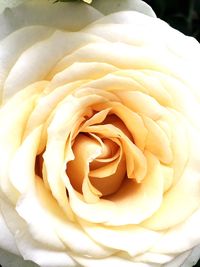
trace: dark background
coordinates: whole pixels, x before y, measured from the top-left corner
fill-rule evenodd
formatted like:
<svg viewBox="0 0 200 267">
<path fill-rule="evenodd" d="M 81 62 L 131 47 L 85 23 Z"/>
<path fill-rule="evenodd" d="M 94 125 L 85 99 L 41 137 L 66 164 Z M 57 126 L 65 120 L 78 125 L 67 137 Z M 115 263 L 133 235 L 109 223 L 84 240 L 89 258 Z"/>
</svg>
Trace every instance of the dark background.
<svg viewBox="0 0 200 267">
<path fill-rule="evenodd" d="M 145 2 L 149 4 L 153 9 L 158 17 L 166 21 L 173 27 L 179 30 L 185 34 L 187 35 L 194 36 L 200 43 L 200 0 L 145 0 Z"/>
<path fill-rule="evenodd" d="M 177 29 L 187 35 L 189 35 L 195 37 L 200 43 L 200 0 L 145 0 L 145 2 L 149 4 L 153 9 L 158 17 L 169 23 L 171 26 Z M 195 266 L 194 264 L 195 267 L 200 267 L 200 259 Z"/>
</svg>

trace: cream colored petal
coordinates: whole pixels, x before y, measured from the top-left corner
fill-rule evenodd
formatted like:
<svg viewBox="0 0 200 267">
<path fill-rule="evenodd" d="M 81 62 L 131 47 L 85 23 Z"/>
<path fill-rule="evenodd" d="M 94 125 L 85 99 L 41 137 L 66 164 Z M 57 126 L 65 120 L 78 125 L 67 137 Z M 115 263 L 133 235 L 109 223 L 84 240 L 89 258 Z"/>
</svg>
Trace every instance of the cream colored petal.
<svg viewBox="0 0 200 267">
<path fill-rule="evenodd" d="M 177 112 L 172 109 L 167 109 L 168 113 L 169 114 L 166 113 L 160 121 L 162 124 L 162 122 L 167 123 L 170 129 L 170 135 L 171 147 L 173 155 L 173 160 L 169 166 L 169 167 L 173 168 L 174 175 L 173 180 L 173 186 L 178 181 L 182 174 L 187 163 L 189 156 L 189 140 L 188 136 L 187 123 L 185 119 L 181 114 Z"/>
<path fill-rule="evenodd" d="M 9 178 L 12 183 L 17 190 L 22 194 L 34 190 L 35 184 L 35 164 L 38 146 L 39 146 L 40 138 L 42 130 L 42 126 L 34 130 L 31 135 L 28 136 L 21 145 L 16 152 L 11 162 L 10 167 L 9 174 Z"/>
<path fill-rule="evenodd" d="M 18 209 L 20 213 L 27 222 L 31 233 L 37 241 L 39 241 L 48 247 L 55 247 L 56 251 L 59 248 L 60 251 L 65 251 L 69 256 L 73 251 L 74 253 L 86 256 L 89 255 L 95 257 L 99 257 L 99 258 L 108 256 L 115 251 L 111 249 L 106 249 L 102 246 L 97 244 L 90 238 L 84 232 L 78 223 L 69 221 L 49 191 L 45 189 L 41 179 L 37 177 L 36 180 L 36 187 L 37 191 L 31 196 L 25 197 L 19 205 Z M 34 206 L 35 207 L 34 212 L 30 215 L 28 211 Z M 47 246 L 47 240 L 50 245 Z M 60 242 L 59 244 L 58 239 Z"/>
<path fill-rule="evenodd" d="M 102 194 L 104 196 L 105 196 L 116 193 L 119 189 L 122 184 L 126 174 L 126 166 L 124 158 L 120 157 L 116 160 L 102 167 L 92 171 L 90 171 L 90 180 L 94 187 L 98 189 Z"/>
<path fill-rule="evenodd" d="M 52 73 L 52 77 L 48 74 L 48 79 L 53 78 L 51 82 L 51 88 L 53 88 L 72 82 L 79 80 L 87 80 L 87 79 L 91 80 L 95 80 L 100 78 L 104 76 L 109 73 L 113 72 L 117 70 L 117 68 L 111 65 L 105 63 L 91 62 L 75 62 L 70 66 L 62 71 L 56 74 Z M 86 38 L 87 40 L 87 35 Z"/>
<path fill-rule="evenodd" d="M 27 49 L 31 46 L 39 41 L 41 41 L 49 36 L 53 31 L 53 29 L 43 26 L 29 26 L 31 27 L 26 27 L 15 32 L 10 35 L 4 39 L 0 42 L 0 88 L 3 88 L 4 82 L 8 75 L 10 70 L 17 60 L 20 55 Z"/>
<path fill-rule="evenodd" d="M 88 177 L 89 176 L 86 176 L 83 181 L 82 192 L 83 192 L 84 200 L 88 203 L 95 203 L 99 201 L 99 199 L 102 195 L 102 193 L 94 186 L 92 184 Z"/>
<path fill-rule="evenodd" d="M 77 216 L 93 222 L 104 222 L 108 220 L 111 216 L 110 211 L 111 209 L 115 208 L 115 204 L 109 201 L 102 199 L 99 201 L 95 203 L 86 203 L 82 195 L 74 190 L 66 174 L 66 165 L 69 160 L 73 160 L 72 153 L 68 148 L 68 153 L 66 153 L 65 161 L 64 161 L 62 169 L 62 179 L 68 191 L 69 197 L 70 205 L 73 211 Z"/>
<path fill-rule="evenodd" d="M 98 21 L 94 24 L 90 25 L 83 30 L 81 30 L 87 33 L 91 33 L 95 35 L 103 38 L 111 42 L 119 42 L 128 44 L 134 46 L 146 46 L 155 45 L 155 33 L 152 34 L 152 31 L 149 30 L 153 28 L 151 23 L 144 23 L 144 20 L 135 19 L 134 23 L 130 24 L 123 24 L 123 21 L 118 24 L 114 24 L 114 22 L 110 21 L 111 22 L 104 24 L 100 19 L 99 23 Z M 160 42 L 162 46 L 162 39 L 157 39 L 157 46 L 158 46 Z M 127 16 L 131 15 L 130 12 L 126 12 Z M 134 12 L 133 12 L 132 13 L 133 18 L 135 14 Z"/>
<path fill-rule="evenodd" d="M 24 226 L 28 234 L 33 236 L 35 241 L 39 242 L 42 245 L 47 247 L 48 249 L 61 251 L 64 252 L 66 248 L 59 238 L 55 230 L 53 218 L 63 219 L 65 218 L 60 209 L 56 204 L 55 200 L 51 202 L 45 195 L 44 190 L 39 189 L 38 183 L 42 183 L 42 179 L 36 176 L 35 175 L 35 179 L 36 189 L 31 192 L 24 194 L 19 200 L 16 207 L 16 210 L 19 218 L 23 219 Z M 42 198 L 46 201 L 46 205 L 54 205 L 49 209 L 54 210 L 54 217 L 52 216 L 52 222 L 48 213 L 48 208 L 46 212 L 40 206 L 40 199 Z M 20 231 L 15 234 L 20 234 Z M 39 178 L 41 182 L 38 182 Z M 37 199 L 39 196 L 39 200 Z M 54 209 L 57 208 L 57 210 Z"/>
<path fill-rule="evenodd" d="M 74 159 L 67 164 L 66 170 L 69 177 L 71 183 L 74 189 L 80 192 L 82 192 L 84 197 L 87 202 L 96 202 L 98 199 L 98 195 L 93 195 L 88 185 L 89 181 L 88 179 L 89 173 L 89 164 L 97 157 L 101 154 L 102 150 L 101 145 L 94 139 L 88 137 L 82 134 L 79 134 L 75 140 L 73 147 Z M 97 196 L 97 200 L 96 199 Z"/>
<path fill-rule="evenodd" d="M 123 185 L 118 193 L 112 197 L 108 197 L 108 200 L 102 199 L 97 203 L 93 204 L 84 203 L 84 201 L 80 194 L 76 193 L 67 179 L 63 177 L 64 180 L 69 193 L 71 207 L 77 216 L 91 222 L 99 222 L 104 223 L 108 225 L 121 225 L 134 223 L 138 223 L 148 217 L 157 210 L 160 205 L 162 200 L 163 184 L 163 179 L 159 169 L 159 164 L 155 164 L 156 162 L 153 156 L 151 159 L 150 157 L 148 178 L 144 179 L 144 184 L 138 185 L 131 180 L 127 180 L 127 184 Z"/>
<path fill-rule="evenodd" d="M 49 1 L 31 0 L 24 3 L 15 8 L 10 9 L 6 9 L 3 14 L 0 15 L 0 39 L 5 37 L 5 36 L 18 29 L 30 25 L 46 25 L 50 27 L 71 31 L 75 31 L 79 30 L 90 23 L 102 17 L 102 14 L 93 8 L 91 6 L 79 3 L 57 3 L 55 6 L 54 3 Z M 19 19 L 23 17 L 23 20 Z M 76 14 L 76 16 L 73 15 Z M 81 15 L 84 14 L 84 16 Z"/>
<path fill-rule="evenodd" d="M 34 96 L 39 96 L 48 84 L 50 82 L 44 81 L 39 81 L 28 86 L 23 90 L 22 90 L 19 92 L 14 96 L 6 103 L 1 107 L 0 115 L 0 119 L 1 119 L 7 115 L 9 113 L 15 112 L 14 111 L 18 105 L 20 106 L 21 104 L 29 99 Z"/>
<path fill-rule="evenodd" d="M 143 116 L 144 123 L 148 131 L 148 132 L 145 145 L 145 149 L 149 151 L 155 155 L 161 162 L 167 164 L 171 163 L 173 159 L 173 155 L 171 147 L 170 141 L 164 131 L 151 119 L 147 117 Z"/>
<path fill-rule="evenodd" d="M 10 182 L 8 177 L 10 164 L 12 158 L 19 146 L 20 146 L 23 135 L 23 130 L 26 123 L 28 117 L 32 110 L 33 109 L 36 97 L 34 94 L 33 96 L 24 101 L 19 105 L 14 107 L 14 113 L 13 111 L 13 107 L 7 106 L 2 110 L 1 109 L 0 118 L 0 159 L 1 157 L 0 164 L 0 181 L 1 189 L 7 196 L 11 201 L 15 203 L 17 199 L 18 195 L 17 191 L 13 187 Z M 9 113 L 4 113 L 7 111 Z"/>
<path fill-rule="evenodd" d="M 110 92 L 115 93 L 118 91 L 136 90 L 140 91 L 144 90 L 142 86 L 139 83 L 128 77 L 129 75 L 129 71 L 131 70 L 125 70 L 126 76 L 124 75 L 125 77 L 118 75 L 119 72 L 118 71 L 114 73 L 107 75 L 94 81 L 90 81 L 86 84 L 80 87 L 82 88 L 79 89 L 86 88 L 92 88 L 104 90 Z"/>
<path fill-rule="evenodd" d="M 124 153 L 126 158 L 127 173 L 127 177 L 136 179 L 136 181 L 141 182 L 146 174 L 146 163 L 145 158 L 141 150 L 137 148 L 133 142 L 117 127 L 114 126 L 110 124 L 106 124 L 108 125 L 92 126 L 87 127 L 82 131 L 87 132 L 91 132 L 100 134 L 105 137 L 108 138 L 112 138 L 119 139 L 122 145 Z"/>
<path fill-rule="evenodd" d="M 130 25 L 134 28 L 139 29 L 137 33 L 133 35 L 137 44 L 139 39 L 140 43 L 144 41 L 145 44 L 150 44 L 150 42 L 155 49 L 160 51 L 162 46 L 164 49 L 163 54 L 169 54 L 175 58 L 171 61 L 175 67 L 176 63 L 178 68 L 174 73 L 172 71 L 171 76 L 176 76 L 187 84 L 199 99 L 199 92 L 197 84 L 199 84 L 199 78 L 198 73 L 200 58 L 200 54 L 199 43 L 193 38 L 186 36 L 170 27 L 168 24 L 161 20 L 144 16 L 143 14 L 131 12 L 128 12 L 122 12 L 109 15 L 96 22 L 98 25 L 91 25 L 85 30 L 89 29 L 89 31 L 93 32 L 100 36 L 108 36 L 108 32 L 111 32 L 110 36 L 111 36 L 108 40 L 113 38 L 116 40 L 122 35 L 124 35 L 124 40 L 129 41 L 134 38 L 128 37 L 132 34 L 128 33 L 125 35 L 126 30 L 121 35 L 121 33 L 114 35 L 114 31 L 111 25 L 115 23 L 120 29 L 121 24 Z M 110 29 L 108 31 L 104 30 L 102 34 L 101 29 L 105 26 L 100 24 L 107 24 Z M 183 71 L 182 75 L 179 71 Z M 192 69 L 194 71 L 189 71 Z M 159 38 L 156 37 L 159 35 Z M 184 63 L 187 61 L 187 64 Z"/>
<path fill-rule="evenodd" d="M 112 161 L 111 162 L 107 164 L 102 166 L 103 167 L 96 168 L 90 171 L 90 176 L 94 178 L 101 178 L 105 177 L 104 178 L 109 176 L 115 173 L 116 173 L 117 168 L 120 160 L 120 158 L 119 156 L 116 160 Z"/>
<path fill-rule="evenodd" d="M 97 0 L 92 3 L 92 4 L 95 8 L 101 12 L 106 15 L 109 14 L 125 10 L 129 10 L 127 11 L 133 10 L 139 12 L 140 12 L 149 16 L 155 17 L 156 16 L 154 12 L 150 6 L 143 1 L 139 0 L 112 0 L 108 2 L 109 1 L 103 0 Z"/>
<path fill-rule="evenodd" d="M 181 180 L 176 186 L 172 187 L 165 195 L 160 209 L 149 219 L 144 223 L 144 226 L 153 229 L 157 230 L 161 230 L 166 228 L 171 227 L 183 221 L 194 212 L 199 204 L 199 190 L 198 186 L 199 182 L 199 175 L 196 171 L 188 170 L 183 173 Z M 180 208 L 184 206 L 184 209 Z M 188 198 L 190 200 L 188 203 Z"/>
<path fill-rule="evenodd" d="M 6 222 L 15 238 L 16 243 L 20 253 L 25 260 L 30 260 L 38 264 L 43 267 L 52 266 L 52 267 L 58 265 L 63 267 L 67 265 L 70 267 L 75 267 L 77 266 L 73 259 L 65 251 L 61 250 L 55 250 L 55 243 L 49 244 L 43 244 L 35 239 L 33 237 L 29 230 L 28 226 L 22 218 L 15 209 L 16 208 L 7 202 L 0 203 L 2 212 L 5 217 Z M 50 227 L 49 228 L 49 223 L 42 225 L 40 222 L 40 226 L 37 228 L 38 232 L 43 226 L 43 238 L 46 234 L 47 240 L 52 239 L 53 242 L 56 239 L 52 238 L 52 234 L 48 236 Z M 26 209 L 26 216 L 30 216 L 30 219 L 33 211 L 37 211 L 37 209 L 33 210 L 33 206 L 29 206 L 30 202 L 27 201 L 27 206 L 26 205 L 23 207 L 23 211 L 27 207 L 28 213 Z M 40 218 L 34 217 L 36 221 Z M 41 238 L 42 236 L 40 233 L 39 235 Z M 59 239 L 60 244 L 62 244 Z"/>
<path fill-rule="evenodd" d="M 36 81 L 45 79 L 48 74 L 52 69 L 57 62 L 65 55 L 72 52 L 75 49 L 89 42 L 94 42 L 100 39 L 94 36 L 80 33 L 64 32 L 57 30 L 47 39 L 37 43 L 28 49 L 20 56 L 15 64 L 12 68 L 5 82 L 4 89 L 4 98 L 6 98 L 13 94 L 19 90 Z"/>
<path fill-rule="evenodd" d="M 91 136 L 98 141 L 102 148 L 102 152 L 100 156 L 93 161 L 90 165 L 90 170 L 93 170 L 105 165 L 105 163 L 113 162 L 115 160 L 121 156 L 120 154 L 121 152 L 121 145 L 119 141 L 115 139 L 106 139 L 108 138 L 101 139 L 101 137 L 97 135 L 92 133 L 87 133 Z M 99 114 L 99 113 L 103 113 L 107 111 L 106 110 L 102 110 L 102 111 L 96 114 L 94 116 Z M 84 125 L 87 126 L 91 125 L 91 120 L 90 123 L 87 125 L 88 124 Z M 97 124 L 98 122 L 97 123 L 93 123 L 93 124 Z M 87 123 L 87 121 L 85 122 Z"/>
<path fill-rule="evenodd" d="M 6 223 L 0 209 L 0 227 L 1 231 L 0 240 L 0 247 L 5 250 L 15 254 L 18 255 L 19 255 L 19 251 L 18 250 L 15 242 L 14 237 L 10 231 L 7 224 Z M 3 199 L 1 197 L 0 199 L 0 203 L 3 203 Z"/>
<path fill-rule="evenodd" d="M 153 120 L 158 120 L 162 115 L 165 112 L 162 106 L 159 105 L 155 99 L 148 95 L 138 91 L 119 91 L 115 93 L 120 97 L 120 98 L 123 104 L 130 109 L 137 113 L 142 114 L 146 116 L 151 118 Z"/>
<path fill-rule="evenodd" d="M 185 252 L 184 252 L 178 255 L 175 255 L 175 258 L 171 261 L 165 264 L 164 263 L 164 267 L 177 267 L 175 266 L 187 267 L 192 266 L 187 264 L 187 259 L 188 259 L 191 253 L 191 251 L 187 251 Z M 183 263 L 185 263 L 186 261 L 186 264 Z"/>
<path fill-rule="evenodd" d="M 173 184 L 174 180 L 174 172 L 173 168 L 163 164 L 160 164 L 161 170 L 164 180 L 164 192 L 168 191 Z"/>
<path fill-rule="evenodd" d="M 98 224 L 92 224 L 82 220 L 78 220 L 86 233 L 96 242 L 103 245 L 107 247 L 116 249 L 119 251 L 124 251 L 128 253 L 132 257 L 138 254 L 144 253 L 147 250 L 162 236 L 162 233 L 158 233 L 138 226 L 132 225 L 122 226 L 117 228 L 115 227 L 105 227 Z"/>
<path fill-rule="evenodd" d="M 97 95 L 101 96 L 105 98 L 109 101 L 113 101 L 120 102 L 120 100 L 118 96 L 114 93 L 104 90 L 103 90 L 96 88 L 88 87 L 86 86 L 90 84 L 90 81 L 87 81 L 83 84 L 85 85 L 80 85 L 80 87 L 74 92 L 74 96 L 79 97 L 81 97 L 91 95 Z"/>
<path fill-rule="evenodd" d="M 110 110 L 109 107 L 108 109 L 104 109 L 98 112 L 84 122 L 84 124 L 80 127 L 80 131 L 86 127 L 90 125 L 99 124 L 103 122 L 107 116 Z M 97 139 L 101 144 L 103 146 L 102 142 L 100 138 L 96 137 Z M 95 139 L 95 136 L 94 137 Z"/>
<path fill-rule="evenodd" d="M 146 151 L 145 155 L 147 159 L 147 173 L 144 179 L 141 184 L 134 183 L 133 180 L 126 180 L 117 193 L 107 198 L 117 204 L 118 210 L 114 215 L 112 219 L 113 221 L 107 225 L 109 225 L 137 224 L 149 217 L 159 208 L 162 202 L 163 184 L 163 178 L 160 167 L 159 162 L 151 153 L 147 152 Z"/>
<path fill-rule="evenodd" d="M 134 256 L 134 261 L 139 262 L 137 263 L 141 262 L 145 262 L 149 264 L 151 267 L 151 264 L 162 264 L 162 265 L 166 263 L 168 263 L 168 262 L 173 260 L 175 256 L 174 254 L 169 254 L 171 255 L 164 253 L 162 254 L 150 252 L 149 253 L 148 251 L 143 254 L 139 255 L 135 257 Z"/>
<path fill-rule="evenodd" d="M 176 253 L 178 254 L 184 251 L 186 251 L 194 247 L 199 244 L 200 233 L 195 229 L 198 229 L 199 224 L 200 220 L 200 209 L 198 208 L 196 212 L 195 212 L 183 222 L 172 228 L 166 231 L 166 232 L 162 237 L 151 249 L 151 251 L 158 253 Z M 174 243 L 173 240 L 177 240 Z"/>
<path fill-rule="evenodd" d="M 61 173 L 63 169 L 63 165 L 65 157 L 66 150 L 64 149 L 68 148 L 70 153 L 70 160 L 74 159 L 73 158 L 73 153 L 71 150 L 71 142 L 68 140 L 71 130 L 85 111 L 87 107 L 90 107 L 90 105 L 99 103 L 105 101 L 102 97 L 96 96 L 92 96 L 84 97 L 80 99 L 76 98 L 71 95 L 67 97 L 63 101 L 59 106 L 59 107 L 56 111 L 54 116 L 48 128 L 47 142 L 46 146 L 46 150 L 44 154 L 44 165 L 45 163 L 48 178 L 48 182 L 51 189 L 52 193 L 57 200 L 65 211 L 68 212 L 69 203 L 67 198 L 65 184 L 61 176 Z M 65 114 L 65 116 L 62 115 Z M 54 164 L 51 163 L 54 162 Z"/>
<path fill-rule="evenodd" d="M 171 96 L 172 101 L 171 103 L 171 107 L 176 110 L 180 112 L 190 120 L 194 125 L 200 129 L 199 126 L 199 120 L 198 116 L 195 116 L 195 114 L 199 114 L 200 110 L 199 100 L 195 94 L 192 84 L 187 84 L 187 82 L 182 78 L 176 78 L 172 76 L 167 75 L 163 73 L 148 71 L 149 75 L 158 79 L 165 89 Z M 192 105 L 192 110 L 191 108 Z"/>
<path fill-rule="evenodd" d="M 141 117 L 135 112 L 133 112 L 123 104 L 115 102 L 108 102 L 94 107 L 94 109 L 99 110 L 106 108 L 110 108 L 111 109 L 110 113 L 115 115 L 120 118 L 132 135 L 134 142 L 138 148 L 139 147 L 142 151 L 144 149 L 145 143 L 147 136 L 147 130 Z"/>
<path fill-rule="evenodd" d="M 38 100 L 37 104 L 30 116 L 27 122 L 26 129 L 24 129 L 24 137 L 26 137 L 33 129 L 38 127 L 40 124 L 44 124 L 53 113 L 58 104 L 66 97 L 72 93 L 76 88 L 82 84 L 82 82 L 74 82 L 76 83 L 71 83 L 57 88 L 54 90 L 49 92 L 49 86 L 45 87 L 44 94 Z"/>
<path fill-rule="evenodd" d="M 43 156 L 46 170 L 47 180 L 51 191 L 53 195 L 63 209 L 70 218 L 71 215 L 69 214 L 71 214 L 69 205 L 65 186 L 61 178 L 60 179 L 60 174 L 59 169 L 60 171 L 62 164 L 63 159 L 64 161 L 64 153 L 65 141 L 67 140 L 62 140 L 62 143 L 56 140 L 54 141 L 48 141 L 47 144 L 46 150 Z M 59 156 L 55 157 L 59 152 Z M 51 163 L 53 162 L 54 164 Z"/>
<path fill-rule="evenodd" d="M 199 165 L 200 167 L 199 158 L 199 152 L 200 146 L 199 137 L 199 133 L 195 131 L 192 127 L 187 129 L 189 136 L 189 146 L 190 148 L 188 161 L 180 178 L 173 186 L 170 190 L 165 193 L 162 204 L 159 210 L 150 218 L 143 225 L 152 229 L 160 230 L 168 228 L 176 225 L 184 221 L 193 214 L 193 212 L 199 208 L 200 198 L 200 184 Z M 185 151 L 181 149 L 178 153 L 185 153 Z"/>
<path fill-rule="evenodd" d="M 105 259 L 97 259 L 85 258 L 74 255 L 75 260 L 81 265 L 83 266 L 92 267 L 103 267 L 101 266 L 108 267 L 113 266 L 118 267 L 122 267 L 120 266 L 127 267 L 150 267 L 149 264 L 143 263 L 142 262 L 140 263 L 130 261 L 130 259 L 125 257 L 123 258 L 117 255 L 104 258 Z M 157 265 L 151 265 L 151 267 L 157 267 Z"/>
<path fill-rule="evenodd" d="M 98 43 L 94 43 L 90 44 L 84 46 L 69 55 L 65 57 L 59 62 L 55 68 L 55 73 L 63 70 L 72 64 L 77 61 L 82 62 L 98 62 L 110 64 L 122 69 L 150 69 L 160 71 L 172 75 L 178 74 L 183 75 L 182 69 L 180 67 L 180 63 L 178 59 L 167 51 L 162 47 L 159 49 L 155 49 L 151 47 L 139 47 L 133 46 L 118 42 L 114 43 L 102 42 L 99 41 Z M 171 61 L 173 60 L 174 64 L 172 66 Z"/>
<path fill-rule="evenodd" d="M 132 70 L 122 70 L 115 73 L 115 75 L 125 78 L 125 77 L 130 79 L 136 84 L 134 85 L 132 90 L 136 91 L 137 90 L 150 96 L 163 106 L 172 106 L 172 97 L 158 78 L 150 74 L 155 72 L 157 71 L 141 70 L 134 70 L 130 69 Z"/>
</svg>

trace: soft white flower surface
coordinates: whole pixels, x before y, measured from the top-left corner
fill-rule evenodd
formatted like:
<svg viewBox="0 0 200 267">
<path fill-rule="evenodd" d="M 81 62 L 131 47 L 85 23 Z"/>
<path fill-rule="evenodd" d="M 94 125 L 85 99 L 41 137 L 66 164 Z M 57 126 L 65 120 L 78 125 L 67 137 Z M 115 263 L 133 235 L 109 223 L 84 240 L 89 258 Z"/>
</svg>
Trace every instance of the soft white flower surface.
<svg viewBox="0 0 200 267">
<path fill-rule="evenodd" d="M 195 39 L 185 36 L 157 18 L 151 8 L 141 1 L 101 1 L 92 3 L 97 9 L 85 4 L 67 3 L 52 4 L 46 1 L 30 1 L 11 9 L 6 9 L 0 16 L 0 88 L 2 105 L 0 111 L 0 247 L 44 267 L 72 267 L 76 266 L 97 267 L 121 266 L 126 267 L 157 267 L 161 266 L 176 267 L 184 263 L 190 267 L 192 261 L 187 259 L 193 248 L 200 244 L 200 142 L 200 74 L 200 45 Z M 197 247 L 193 252 L 192 257 L 198 258 Z"/>
<path fill-rule="evenodd" d="M 26 1 L 24 0 L 0 0 L 0 12 L 4 11 L 4 9 L 8 7 L 11 8 L 16 6 Z"/>
<path fill-rule="evenodd" d="M 12 8 L 15 7 L 24 2 L 27 2 L 31 0 L 0 0 L 0 12 L 4 11 L 4 9 L 10 7 L 8 8 Z M 84 1 L 86 3 L 91 4 L 92 2 L 92 0 L 81 0 Z M 35 2 L 38 1 L 47 1 L 45 0 L 34 0 Z M 54 0 L 48 0 L 54 2 L 56 1 Z"/>
</svg>

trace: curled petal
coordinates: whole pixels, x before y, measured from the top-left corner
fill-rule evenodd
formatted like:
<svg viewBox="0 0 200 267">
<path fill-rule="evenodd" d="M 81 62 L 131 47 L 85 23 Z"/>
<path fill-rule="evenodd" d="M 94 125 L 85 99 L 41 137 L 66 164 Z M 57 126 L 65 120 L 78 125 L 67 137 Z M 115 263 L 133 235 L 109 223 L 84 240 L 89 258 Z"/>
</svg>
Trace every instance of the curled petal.
<svg viewBox="0 0 200 267">
<path fill-rule="evenodd" d="M 126 10 L 132 10 L 154 17 L 156 16 L 152 8 L 143 1 L 139 0 L 113 0 L 109 1 L 103 0 L 97 0 L 92 3 L 92 4 L 96 9 L 100 11 L 104 14 L 107 15 L 116 12 Z"/>
</svg>

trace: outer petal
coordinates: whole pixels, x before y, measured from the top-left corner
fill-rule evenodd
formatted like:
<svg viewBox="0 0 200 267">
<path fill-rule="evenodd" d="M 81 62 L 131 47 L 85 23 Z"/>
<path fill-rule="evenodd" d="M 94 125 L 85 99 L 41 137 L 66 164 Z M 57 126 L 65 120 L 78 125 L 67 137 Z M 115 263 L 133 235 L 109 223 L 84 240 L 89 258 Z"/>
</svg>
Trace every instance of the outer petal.
<svg viewBox="0 0 200 267">
<path fill-rule="evenodd" d="M 15 254 L 19 254 L 19 252 L 17 248 L 13 237 L 7 226 L 3 217 L 0 211 L 0 227 L 1 231 L 0 238 L 0 247 L 11 252 Z M 1 252 L 0 250 L 0 254 L 1 256 Z M 0 262 L 1 264 L 3 263 L 1 262 Z"/>
<path fill-rule="evenodd" d="M 37 263 L 43 267 L 67 267 L 65 266 L 72 267 L 78 266 L 70 257 L 66 252 L 53 249 L 46 245 L 40 243 L 33 239 L 27 228 L 28 226 L 24 221 L 16 212 L 13 206 L 7 203 L 2 201 L 1 206 L 2 213 L 6 216 L 6 222 L 14 235 L 20 252 L 23 256 L 25 260 L 31 260 Z"/>
<path fill-rule="evenodd" d="M 184 262 L 182 267 L 192 266 L 196 264 L 199 259 L 200 251 L 200 245 L 198 245 L 198 246 L 191 250 L 191 253 Z"/>
<path fill-rule="evenodd" d="M 5 38 L 4 40 L 0 41 L 0 90 L 3 90 L 4 83 L 6 79 L 9 74 L 9 72 L 17 60 L 20 55 L 27 49 L 31 46 L 40 41 L 40 42 L 51 34 L 53 33 L 54 29 L 42 26 L 31 26 L 29 27 L 25 27 L 17 31 L 16 31 Z M 0 95 L 2 94 L 0 91 Z"/>
<path fill-rule="evenodd" d="M 70 54 L 74 49 L 90 42 L 95 42 L 100 41 L 99 37 L 92 36 L 79 33 L 75 33 L 59 31 L 55 31 L 49 38 L 41 41 L 32 46 L 23 53 L 21 55 L 18 59 L 15 64 L 12 68 L 5 82 L 3 96 L 5 99 L 11 96 L 19 90 L 27 86 L 32 83 L 46 78 L 45 76 L 49 73 L 56 63 L 58 61 L 63 58 L 66 54 Z M 48 62 L 48 64 L 45 63 Z"/>
<path fill-rule="evenodd" d="M 79 30 L 90 23 L 103 16 L 96 10 L 90 6 L 85 4 L 75 3 L 57 3 L 56 5 L 51 1 L 32 0 L 24 3 L 23 4 L 11 9 L 6 9 L 3 14 L 0 15 L 0 39 L 4 38 L 8 34 L 20 28 L 31 25 L 46 25 L 50 27 L 54 27 L 60 29 L 74 31 Z"/>
<path fill-rule="evenodd" d="M 200 222 L 200 210 L 197 210 L 195 213 L 184 222 L 171 229 L 168 230 L 163 236 L 151 249 L 151 251 L 159 253 L 166 253 L 170 254 L 171 253 L 181 253 L 181 252 L 189 250 L 194 247 L 194 246 L 199 244 L 200 234 L 196 229 L 198 229 Z M 176 240 L 176 242 L 172 241 Z"/>
<path fill-rule="evenodd" d="M 118 267 L 154 267 L 158 267 L 158 265 L 157 264 L 153 265 L 155 264 L 150 265 L 145 263 L 135 263 L 131 261 L 130 260 L 116 255 L 117 256 L 113 256 L 102 259 L 95 259 L 76 257 L 76 261 L 83 265 L 80 266 L 95 267 L 109 267 L 113 266 Z"/>
<path fill-rule="evenodd" d="M 94 0 L 92 4 L 95 8 L 101 12 L 106 15 L 109 14 L 120 11 L 127 10 L 132 10 L 154 17 L 156 16 L 154 12 L 150 6 L 144 2 L 140 0 L 98 0 Z"/>
<path fill-rule="evenodd" d="M 5 8 L 9 7 L 11 8 L 16 6 L 19 5 L 19 4 L 24 2 L 24 0 L 1 0 L 0 5 L 0 13 L 3 12 Z"/>
<path fill-rule="evenodd" d="M 24 259 L 14 254 L 12 254 L 6 251 L 0 249 L 0 260 L 1 266 L 18 267 L 37 267 L 39 266 L 34 263 L 29 261 L 24 261 Z"/>
<path fill-rule="evenodd" d="M 190 263 L 188 266 L 187 262 L 189 263 L 189 261 L 187 261 L 187 257 L 188 258 L 191 252 L 189 251 L 187 251 L 179 255 L 173 260 L 171 262 L 164 264 L 164 266 L 162 267 L 175 267 L 179 266 L 184 267 L 190 267 L 194 265 L 190 265 Z"/>
</svg>

